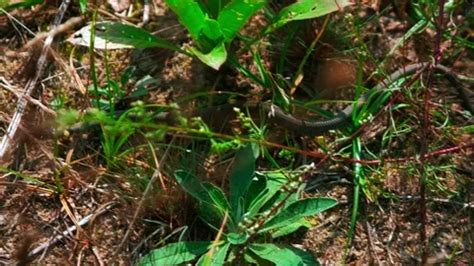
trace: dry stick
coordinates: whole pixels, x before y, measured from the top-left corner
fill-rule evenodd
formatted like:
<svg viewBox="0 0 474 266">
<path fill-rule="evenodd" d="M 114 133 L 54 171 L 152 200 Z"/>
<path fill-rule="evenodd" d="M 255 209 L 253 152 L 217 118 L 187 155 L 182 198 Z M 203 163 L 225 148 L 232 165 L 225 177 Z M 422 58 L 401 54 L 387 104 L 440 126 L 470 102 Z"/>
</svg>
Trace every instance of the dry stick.
<svg viewBox="0 0 474 266">
<path fill-rule="evenodd" d="M 9 83 L 4 77 L 0 77 L 0 86 L 4 88 L 6 90 L 13 94 L 19 99 L 23 98 L 28 101 L 35 105 L 47 113 L 56 116 L 56 112 L 43 104 L 38 100 L 28 95 L 21 94 L 17 92 L 17 88 Z"/>
<path fill-rule="evenodd" d="M 22 96 L 18 101 L 17 105 L 17 109 L 15 113 L 12 118 L 11 122 L 0 144 L 0 163 L 9 161 L 5 157 L 8 151 L 11 146 L 15 136 L 21 123 L 27 106 L 27 102 L 26 97 L 31 95 L 38 82 L 44 71 L 47 58 L 48 51 L 54 39 L 55 35 L 59 32 L 58 28 L 61 22 L 69 4 L 71 0 L 64 0 L 60 5 L 58 13 L 55 18 L 53 22 L 53 28 L 49 34 L 45 41 L 40 55 L 36 65 L 36 73 L 33 79 L 30 79 L 27 84 L 24 92 Z"/>
<path fill-rule="evenodd" d="M 82 18 L 80 17 L 72 17 L 62 24 L 57 26 L 53 31 L 54 31 L 54 35 L 57 35 L 59 33 L 65 32 L 73 28 L 77 25 L 82 23 Z M 40 42 L 44 39 L 48 37 L 51 33 L 46 32 L 42 32 L 38 34 L 34 37 L 34 38 L 27 42 L 22 48 L 24 50 L 34 47 Z"/>
<path fill-rule="evenodd" d="M 60 234 L 54 237 L 49 241 L 40 245 L 32 250 L 28 253 L 28 257 L 31 258 L 37 255 L 46 250 L 52 246 L 56 244 L 63 239 L 68 236 L 72 236 L 73 232 L 77 230 L 78 227 L 75 225 L 69 227 L 64 231 Z M 93 218 L 106 212 L 106 211 L 111 209 L 115 204 L 115 202 L 111 202 L 100 208 L 99 209 L 95 214 L 90 214 L 85 217 L 79 221 L 78 222 L 78 226 L 83 226 L 90 222 Z"/>
<path fill-rule="evenodd" d="M 150 20 L 150 0 L 144 0 L 143 11 L 143 15 L 142 22 L 141 26 L 144 26 L 148 24 Z"/>
</svg>

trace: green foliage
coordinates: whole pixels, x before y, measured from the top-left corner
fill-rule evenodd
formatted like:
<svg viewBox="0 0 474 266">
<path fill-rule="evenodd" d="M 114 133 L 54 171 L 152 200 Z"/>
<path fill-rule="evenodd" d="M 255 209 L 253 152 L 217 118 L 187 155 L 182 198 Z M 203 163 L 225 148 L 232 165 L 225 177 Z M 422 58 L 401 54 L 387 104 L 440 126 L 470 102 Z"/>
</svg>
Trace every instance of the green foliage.
<svg viewBox="0 0 474 266">
<path fill-rule="evenodd" d="M 91 44 L 91 24 L 76 32 L 69 40 L 72 44 L 90 46 L 99 49 L 112 49 L 157 47 L 169 49 L 189 55 L 193 55 L 209 66 L 217 70 L 226 61 L 228 56 L 226 47 L 237 35 L 242 28 L 255 13 L 267 4 L 268 0 L 237 0 L 229 1 L 217 0 L 209 1 L 187 0 L 164 0 L 170 8 L 177 15 L 180 22 L 188 31 L 195 43 L 196 47 L 191 47 L 187 50 L 183 50 L 165 40 L 154 36 L 142 29 L 129 25 L 113 22 L 101 22 L 95 24 L 95 40 Z M 348 0 L 322 0 L 314 1 L 300 1 L 285 8 L 281 11 L 266 32 L 267 33 L 292 21 L 316 18 L 330 13 L 351 4 Z"/>
<path fill-rule="evenodd" d="M 181 242 L 170 244 L 163 248 L 154 250 L 144 258 L 140 262 L 141 265 L 174 265 L 183 263 L 194 259 L 198 256 L 204 253 L 210 246 L 212 242 L 205 241 L 199 242 Z"/>
<path fill-rule="evenodd" d="M 0 8 L 4 8 L 6 10 L 12 10 L 20 8 L 30 8 L 36 5 L 41 4 L 45 1 L 41 0 L 36 0 L 18 1 L 0 0 Z"/>
<path fill-rule="evenodd" d="M 82 13 L 84 13 L 86 11 L 87 5 L 87 0 L 79 0 L 79 4 L 81 12 Z"/>
<path fill-rule="evenodd" d="M 175 173 L 176 180 L 184 189 L 199 202 L 200 216 L 211 227 L 218 230 L 228 214 L 227 222 L 224 226 L 224 232 L 223 236 L 212 250 L 209 242 L 182 242 L 170 244 L 151 252 L 141 260 L 141 265 L 147 265 L 151 261 L 165 261 L 170 264 L 189 262 L 195 260 L 198 255 L 203 254 L 207 250 L 211 250 L 200 258 L 197 265 L 222 265 L 233 262 L 237 257 L 247 260 L 247 262 L 268 261 L 281 265 L 318 265 L 317 261 L 307 252 L 287 245 L 279 245 L 271 243 L 265 243 L 265 239 L 274 239 L 291 233 L 302 227 L 310 227 L 305 218 L 322 212 L 336 205 L 336 200 L 327 198 L 311 198 L 301 199 L 301 185 L 297 179 L 287 177 L 291 175 L 280 172 L 268 172 L 260 173 L 255 171 L 255 161 L 258 156 L 258 150 L 256 146 L 249 144 L 237 152 L 234 164 L 229 176 L 229 199 L 221 189 L 207 182 L 202 182 L 194 175 L 186 171 L 180 170 Z M 171 252 L 179 246 L 180 251 Z M 245 250 L 245 254 L 240 254 L 240 250 Z"/>
<path fill-rule="evenodd" d="M 176 13 L 181 24 L 186 27 L 191 36 L 195 41 L 198 48 L 192 48 L 191 52 L 195 55 L 202 61 L 215 69 L 219 69 L 222 64 L 227 60 L 227 52 L 225 48 L 225 44 L 231 41 L 252 15 L 260 9 L 268 1 L 264 0 L 255 0 L 251 1 L 239 0 L 235 0 L 231 1 L 224 6 L 222 1 L 210 1 L 207 5 L 201 1 L 175 0 L 166 0 L 167 5 Z"/>
<path fill-rule="evenodd" d="M 281 247 L 277 245 L 273 244 L 251 244 L 249 249 L 257 255 L 262 258 L 272 262 L 276 265 L 313 265 L 320 265 L 313 257 L 306 253 L 302 253 L 302 250 L 297 249 L 289 246 L 285 246 Z"/>
<path fill-rule="evenodd" d="M 135 48 L 146 48 L 155 47 L 173 50 L 180 52 L 184 52 L 173 44 L 161 38 L 159 38 L 140 28 L 131 25 L 114 22 L 107 21 L 95 23 L 94 32 L 95 36 L 91 44 L 91 37 L 92 33 L 91 29 L 91 25 L 87 25 L 72 35 L 73 36 L 67 40 L 75 45 L 92 46 L 97 49 L 112 49 Z"/>
<path fill-rule="evenodd" d="M 311 19 L 323 16 L 339 10 L 345 7 L 354 4 L 347 0 L 300 0 L 284 8 L 279 12 L 271 26 L 266 30 L 266 33 L 269 33 L 275 29 L 283 26 L 292 21 Z"/>
</svg>

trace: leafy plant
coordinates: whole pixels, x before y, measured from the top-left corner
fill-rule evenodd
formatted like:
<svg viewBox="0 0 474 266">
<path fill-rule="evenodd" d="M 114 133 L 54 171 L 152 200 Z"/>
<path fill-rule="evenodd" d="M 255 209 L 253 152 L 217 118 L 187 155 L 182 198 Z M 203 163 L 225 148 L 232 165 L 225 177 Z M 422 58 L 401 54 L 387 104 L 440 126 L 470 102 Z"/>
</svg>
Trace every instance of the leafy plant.
<svg viewBox="0 0 474 266">
<path fill-rule="evenodd" d="M 152 35 L 146 31 L 136 27 L 115 22 L 101 22 L 96 24 L 94 48 L 101 49 L 112 49 L 157 47 L 174 50 L 189 55 L 193 55 L 212 68 L 217 69 L 227 60 L 227 54 L 226 45 L 232 41 L 252 16 L 268 2 L 267 0 L 216 0 L 210 1 L 188 0 L 165 0 L 166 4 L 176 13 L 180 22 L 188 31 L 197 46 L 184 50 L 165 40 Z M 264 33 L 267 34 L 291 21 L 309 19 L 322 16 L 338 10 L 352 3 L 347 0 L 302 0 L 283 8 Z M 91 30 L 89 25 L 76 32 L 69 40 L 73 44 L 91 46 Z"/>
<path fill-rule="evenodd" d="M 140 265 L 161 265 L 178 264 L 192 261 L 198 258 L 197 265 L 223 265 L 237 260 L 244 259 L 249 263 L 273 262 L 277 265 L 314 265 L 318 264 L 311 254 L 299 249 L 283 244 L 267 243 L 266 239 L 273 239 L 290 234 L 299 228 L 312 226 L 305 218 L 322 212 L 336 205 L 336 200 L 328 198 L 309 198 L 301 199 L 301 192 L 302 186 L 297 176 L 286 175 L 282 172 L 255 172 L 255 161 L 259 151 L 252 145 L 248 145 L 237 152 L 234 164 L 229 176 L 229 193 L 228 198 L 220 188 L 208 182 L 203 182 L 191 173 L 181 170 L 175 172 L 175 177 L 178 183 L 192 196 L 199 201 L 199 209 L 202 220 L 212 228 L 220 232 L 214 241 L 194 241 L 173 243 L 152 251 L 140 261 Z"/>
</svg>

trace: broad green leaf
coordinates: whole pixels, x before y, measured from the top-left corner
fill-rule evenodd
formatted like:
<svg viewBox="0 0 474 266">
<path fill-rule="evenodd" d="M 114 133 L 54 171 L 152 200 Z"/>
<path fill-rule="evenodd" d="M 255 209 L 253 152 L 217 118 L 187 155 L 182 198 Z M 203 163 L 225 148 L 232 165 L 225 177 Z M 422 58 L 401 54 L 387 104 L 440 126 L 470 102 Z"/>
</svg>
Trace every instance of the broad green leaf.
<svg viewBox="0 0 474 266">
<path fill-rule="evenodd" d="M 166 4 L 170 7 L 177 16 L 181 24 L 186 27 L 189 32 L 194 40 L 198 40 L 200 36 L 202 29 L 205 24 L 206 15 L 201 8 L 198 2 L 193 0 L 165 0 Z"/>
<path fill-rule="evenodd" d="M 217 19 L 225 39 L 227 42 L 233 39 L 240 29 L 245 25 L 252 15 L 265 5 L 268 2 L 265 0 L 234 0 L 225 6 L 220 12 Z"/>
<path fill-rule="evenodd" d="M 194 259 L 205 252 L 209 249 L 212 242 L 208 241 L 201 241 L 199 242 L 181 242 L 169 244 L 161 248 L 152 251 L 140 260 L 139 264 L 143 266 L 154 265 L 175 265 L 183 263 L 190 261 Z"/>
<path fill-rule="evenodd" d="M 226 198 L 224 193 L 221 189 L 210 183 L 207 182 L 202 184 L 207 193 L 211 203 L 203 205 L 200 209 L 202 217 L 203 218 L 212 225 L 217 228 L 220 226 L 225 215 L 229 208 L 229 204 Z M 232 226 L 233 222 L 231 218 L 226 222 Z"/>
<path fill-rule="evenodd" d="M 270 28 L 272 30 L 276 28 L 280 27 L 291 21 L 300 20 L 310 19 L 326 15 L 333 12 L 340 10 L 345 7 L 354 4 L 348 0 L 299 0 L 299 1 L 286 7 L 281 10 L 277 16 L 276 21 Z"/>
<path fill-rule="evenodd" d="M 301 266 L 308 265 L 304 263 L 304 258 L 299 254 L 295 252 L 291 249 L 286 247 L 280 247 L 274 244 L 251 244 L 249 247 L 250 250 L 260 257 L 266 260 L 273 262 L 277 266 Z"/>
<path fill-rule="evenodd" d="M 180 185 L 185 189 L 185 191 L 195 198 L 201 202 L 206 202 L 204 203 L 212 204 L 211 200 L 207 192 L 202 183 L 197 177 L 190 173 L 182 170 L 178 170 L 176 171 L 175 172 L 175 178 Z"/>
<path fill-rule="evenodd" d="M 248 208 L 247 212 L 250 217 L 252 217 L 259 212 L 264 205 L 278 192 L 279 192 L 281 187 L 287 182 L 287 179 L 282 172 L 264 172 L 266 173 L 256 175 L 258 179 L 264 179 L 264 188 L 260 187 L 259 182 L 253 181 L 248 193 L 245 199 L 251 201 Z M 260 191 L 256 190 L 260 189 Z M 254 195 L 257 194 L 257 196 Z"/>
<path fill-rule="evenodd" d="M 242 216 L 243 212 L 243 206 L 242 205 L 243 199 L 247 192 L 252 181 L 254 175 L 255 169 L 255 162 L 257 157 L 254 152 L 254 148 L 252 144 L 249 144 L 237 151 L 234 162 L 233 166 L 230 173 L 229 180 L 230 191 L 229 194 L 231 210 L 234 218 L 238 223 L 238 219 Z"/>
<path fill-rule="evenodd" d="M 290 246 L 287 247 L 300 257 L 303 261 L 304 265 L 310 265 L 319 266 L 320 264 L 316 258 L 309 252 Z"/>
<path fill-rule="evenodd" d="M 231 244 L 238 245 L 243 244 L 248 240 L 249 236 L 247 233 L 243 232 L 241 233 L 228 233 L 227 235 L 227 239 Z"/>
<path fill-rule="evenodd" d="M 210 52 L 223 43 L 223 35 L 221 31 L 219 23 L 216 20 L 206 17 L 199 39 L 196 40 L 199 48 L 201 52 L 205 54 Z"/>
<path fill-rule="evenodd" d="M 222 39 L 223 34 L 220 28 L 220 27 L 219 23 L 215 20 L 214 19 L 206 18 L 205 23 L 202 30 L 202 34 L 204 35 L 211 40 L 215 41 L 215 44 L 219 43 L 220 39 Z"/>
<path fill-rule="evenodd" d="M 216 70 L 218 70 L 222 64 L 226 61 L 227 57 L 227 52 L 225 46 L 223 42 L 220 43 L 220 44 L 215 47 L 212 51 L 206 54 L 202 53 L 202 52 L 195 48 L 190 48 L 190 52 L 200 59 L 202 62 Z"/>
<path fill-rule="evenodd" d="M 282 226 L 286 226 L 290 223 L 298 220 L 304 217 L 314 215 L 322 212 L 336 205 L 337 201 L 333 199 L 329 198 L 308 198 L 301 200 L 297 201 L 291 204 L 276 215 L 266 223 L 260 232 L 266 232 L 266 231 L 278 228 Z"/>
<path fill-rule="evenodd" d="M 199 208 L 199 214 L 200 218 L 204 220 L 204 222 L 208 224 L 211 228 L 217 231 L 218 231 L 222 223 L 225 212 L 223 212 L 213 204 L 202 202 L 201 201 Z M 233 222 L 232 221 L 228 221 L 229 224 L 233 226 Z"/>
<path fill-rule="evenodd" d="M 207 3 L 207 8 L 209 11 L 211 17 L 213 18 L 217 18 L 220 11 L 230 0 L 208 0 Z"/>
<path fill-rule="evenodd" d="M 229 204 L 223 191 L 218 187 L 210 183 L 207 182 L 202 184 L 212 202 L 217 208 L 225 213 L 229 208 Z"/>
<path fill-rule="evenodd" d="M 114 49 L 137 48 L 143 48 L 156 47 L 168 49 L 184 53 L 181 49 L 168 41 L 157 37 L 140 28 L 130 25 L 110 21 L 108 22 L 100 22 L 95 24 L 95 32 L 94 49 Z M 67 40 L 75 45 L 90 46 L 91 36 L 91 23 L 76 32 Z"/>
<path fill-rule="evenodd" d="M 297 221 L 295 221 L 282 226 L 271 232 L 271 236 L 273 239 L 290 234 L 302 227 L 310 228 L 311 224 L 304 218 L 301 218 Z"/>
<path fill-rule="evenodd" d="M 212 227 L 218 228 L 220 225 L 227 210 L 229 205 L 223 192 L 217 187 L 209 183 L 203 183 L 194 175 L 185 171 L 179 170 L 175 172 L 175 177 L 177 181 L 184 189 L 188 193 L 200 202 L 200 206 L 199 210 L 202 218 L 206 222 Z"/>
<path fill-rule="evenodd" d="M 228 243 L 226 243 L 215 248 L 214 252 L 211 257 L 209 253 L 209 252 L 205 254 L 201 257 L 197 263 L 197 265 L 202 266 L 217 266 L 224 265 L 225 261 L 229 248 L 231 244 L 227 242 Z"/>
</svg>

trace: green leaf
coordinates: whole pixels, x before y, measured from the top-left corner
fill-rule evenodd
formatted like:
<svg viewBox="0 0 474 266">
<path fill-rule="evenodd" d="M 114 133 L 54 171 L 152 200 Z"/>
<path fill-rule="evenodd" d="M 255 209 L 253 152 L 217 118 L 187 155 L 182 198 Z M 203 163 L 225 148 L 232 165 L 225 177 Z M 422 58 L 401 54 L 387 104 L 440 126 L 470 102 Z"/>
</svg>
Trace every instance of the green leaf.
<svg viewBox="0 0 474 266">
<path fill-rule="evenodd" d="M 208 0 L 207 3 L 207 7 L 212 18 L 217 18 L 217 17 L 221 10 L 230 0 Z"/>
<path fill-rule="evenodd" d="M 205 220 L 213 225 L 213 226 L 218 227 L 220 226 L 225 215 L 229 208 L 229 204 L 226 198 L 224 193 L 221 189 L 210 183 L 207 182 L 202 184 L 207 193 L 207 194 L 211 202 L 212 203 L 203 205 L 200 209 L 202 215 Z M 228 222 L 233 227 L 233 222 L 231 218 Z"/>
<path fill-rule="evenodd" d="M 85 13 L 87 6 L 87 0 L 79 0 L 79 4 L 81 13 Z"/>
<path fill-rule="evenodd" d="M 231 243 L 226 243 L 215 248 L 214 252 L 210 258 L 209 253 L 209 252 L 205 254 L 201 257 L 197 263 L 197 265 L 201 266 L 209 266 L 207 265 L 215 266 L 224 265 L 225 261 Z"/>
<path fill-rule="evenodd" d="M 201 203 L 199 207 L 199 214 L 200 218 L 212 228 L 217 231 L 220 227 L 222 223 L 225 212 L 223 212 L 218 208 L 215 205 L 207 203 Z M 232 220 L 227 222 L 229 223 L 233 226 Z"/>
<path fill-rule="evenodd" d="M 169 244 L 161 248 L 154 250 L 141 259 L 139 264 L 144 266 L 145 265 L 174 265 L 179 264 L 190 261 L 194 259 L 205 252 L 209 249 L 212 242 L 208 241 L 200 241 L 198 242 L 181 242 Z"/>
<path fill-rule="evenodd" d="M 229 208 L 229 204 L 223 191 L 218 187 L 210 183 L 207 182 L 202 184 L 213 204 L 220 210 L 225 213 Z"/>
<path fill-rule="evenodd" d="M 213 50 L 206 54 L 203 53 L 197 49 L 193 47 L 190 48 L 190 52 L 200 59 L 202 62 L 216 70 L 218 70 L 222 64 L 226 61 L 227 57 L 227 52 L 225 46 L 223 42 L 221 42 L 221 43 L 213 48 Z"/>
<path fill-rule="evenodd" d="M 305 258 L 301 256 L 302 254 L 296 252 L 292 249 L 285 247 L 280 247 L 274 244 L 253 244 L 249 246 L 250 250 L 260 257 L 266 260 L 273 262 L 277 266 L 289 266 L 318 265 L 316 264 L 306 264 Z"/>
<path fill-rule="evenodd" d="M 202 34 L 204 35 L 211 40 L 215 41 L 216 43 L 217 44 L 222 37 L 223 35 L 219 24 L 216 20 L 209 18 L 206 17 L 205 22 L 204 26 L 203 24 Z"/>
<path fill-rule="evenodd" d="M 182 170 L 175 171 L 175 178 L 180 185 L 182 186 L 184 190 L 200 202 L 200 213 L 203 219 L 212 226 L 219 227 L 227 210 L 228 210 L 229 206 L 224 193 L 217 187 L 209 183 L 202 183 L 197 177 L 190 173 Z"/>
<path fill-rule="evenodd" d="M 209 196 L 207 191 L 204 187 L 202 183 L 197 177 L 190 173 L 182 170 L 179 170 L 175 171 L 175 178 L 179 184 L 183 187 L 185 191 L 195 198 L 201 202 L 203 202 L 211 204 L 212 202 Z"/>
<path fill-rule="evenodd" d="M 254 180 L 249 188 L 249 192 L 245 199 L 251 201 L 247 209 L 247 212 L 250 217 L 252 217 L 258 213 L 261 209 L 281 188 L 287 181 L 287 179 L 283 173 L 279 172 L 266 172 L 262 174 L 257 174 L 258 180 Z M 264 187 L 261 187 L 261 183 L 262 178 L 264 183 Z"/>
<path fill-rule="evenodd" d="M 319 266 L 320 264 L 316 258 L 309 252 L 305 251 L 301 249 L 290 246 L 287 247 L 300 257 L 303 261 L 304 265 L 310 265 Z"/>
<path fill-rule="evenodd" d="M 130 25 L 117 22 L 104 22 L 95 23 L 95 30 L 94 49 L 114 49 L 137 48 L 143 48 L 156 47 L 168 49 L 183 53 L 186 53 L 178 47 L 166 40 L 157 37 L 140 28 Z M 91 44 L 91 28 L 92 24 L 91 24 L 84 27 L 72 35 L 68 40 L 70 42 L 75 45 L 80 45 L 89 47 Z"/>
<path fill-rule="evenodd" d="M 329 198 L 308 198 L 301 200 L 297 201 L 291 204 L 276 215 L 266 223 L 260 232 L 264 232 L 281 227 L 286 226 L 291 223 L 296 221 L 304 217 L 314 215 L 322 212 L 336 205 L 337 201 L 333 199 Z"/>
<path fill-rule="evenodd" d="M 6 10 L 11 10 L 19 8 L 30 8 L 34 6 L 35 5 L 41 4 L 45 1 L 43 0 L 36 0 L 18 1 L 0 0 L 0 8 L 4 8 Z"/>
<path fill-rule="evenodd" d="M 217 19 L 225 39 L 227 42 L 233 39 L 238 32 L 247 22 L 252 15 L 266 4 L 268 2 L 265 0 L 234 0 L 225 6 L 220 12 Z"/>
<path fill-rule="evenodd" d="M 275 230 L 276 231 L 271 232 L 271 236 L 273 239 L 290 234 L 302 227 L 310 228 L 311 224 L 304 218 L 300 218 L 299 220 L 280 227 Z"/>
<path fill-rule="evenodd" d="M 197 1 L 191 0 L 165 0 L 166 3 L 173 11 L 178 17 L 179 21 L 182 25 L 186 27 L 189 32 L 194 40 L 198 40 L 200 36 L 202 29 L 205 25 L 206 15 L 202 9 Z"/>
<path fill-rule="evenodd" d="M 246 233 L 244 232 L 242 233 L 228 233 L 227 236 L 227 240 L 232 244 L 237 245 L 244 244 L 247 240 L 249 237 L 250 236 Z"/>
<path fill-rule="evenodd" d="M 249 144 L 237 151 L 233 166 L 231 170 L 229 179 L 230 193 L 230 203 L 232 215 L 237 222 L 243 213 L 243 207 L 241 203 L 248 190 L 253 178 L 255 170 L 255 162 L 257 157 L 254 152 L 253 144 Z"/>
<path fill-rule="evenodd" d="M 276 18 L 276 22 L 274 22 L 270 28 L 270 30 L 280 27 L 291 21 L 300 20 L 310 19 L 323 16 L 328 14 L 339 10 L 345 7 L 354 4 L 347 0 L 301 0 L 284 8 L 280 11 Z"/>
</svg>

